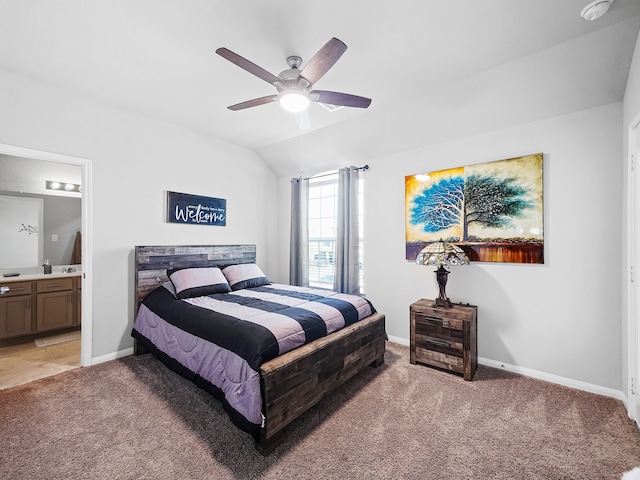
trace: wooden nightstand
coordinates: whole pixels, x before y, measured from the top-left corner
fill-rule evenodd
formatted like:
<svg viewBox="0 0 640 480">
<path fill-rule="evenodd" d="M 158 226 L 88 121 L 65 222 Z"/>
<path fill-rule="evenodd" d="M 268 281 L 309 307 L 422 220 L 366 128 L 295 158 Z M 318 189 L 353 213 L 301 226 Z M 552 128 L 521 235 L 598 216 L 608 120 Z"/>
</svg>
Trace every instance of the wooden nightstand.
<svg viewBox="0 0 640 480">
<path fill-rule="evenodd" d="M 421 363 L 461 374 L 465 380 L 470 381 L 477 370 L 477 306 L 458 304 L 453 304 L 451 308 L 432 306 L 433 300 L 422 299 L 410 305 L 410 360 L 411 364 Z"/>
</svg>

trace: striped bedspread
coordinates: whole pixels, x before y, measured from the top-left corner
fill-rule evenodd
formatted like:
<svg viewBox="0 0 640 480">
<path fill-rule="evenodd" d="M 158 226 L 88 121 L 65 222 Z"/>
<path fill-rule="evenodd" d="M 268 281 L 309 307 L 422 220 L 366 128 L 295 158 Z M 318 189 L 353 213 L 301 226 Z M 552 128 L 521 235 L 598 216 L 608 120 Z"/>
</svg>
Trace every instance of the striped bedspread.
<svg viewBox="0 0 640 480">
<path fill-rule="evenodd" d="M 258 372 L 261 364 L 280 355 L 365 318 L 376 312 L 369 301 L 362 297 L 315 289 L 276 284 L 181 300 L 176 299 L 170 282 L 149 293 L 141 306 L 131 335 L 162 353 L 159 357 L 168 364 L 175 362 L 214 387 L 213 393 L 223 401 L 223 405 L 236 425 L 255 435 L 261 424 L 261 398 Z"/>
</svg>

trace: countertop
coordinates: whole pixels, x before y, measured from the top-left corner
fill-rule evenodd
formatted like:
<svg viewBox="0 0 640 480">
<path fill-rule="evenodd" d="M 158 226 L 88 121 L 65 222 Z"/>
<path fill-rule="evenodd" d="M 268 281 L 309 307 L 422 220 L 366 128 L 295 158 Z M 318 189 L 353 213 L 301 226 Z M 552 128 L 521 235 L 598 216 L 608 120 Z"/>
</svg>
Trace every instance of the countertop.
<svg viewBox="0 0 640 480">
<path fill-rule="evenodd" d="M 58 273 L 46 274 L 42 273 L 32 274 L 20 274 L 19 276 L 5 277 L 0 276 L 0 285 L 4 284 L 17 282 L 22 281 L 28 281 L 48 279 L 56 278 L 75 277 L 81 276 L 82 272 L 80 271 L 77 271 L 69 273 Z"/>
</svg>

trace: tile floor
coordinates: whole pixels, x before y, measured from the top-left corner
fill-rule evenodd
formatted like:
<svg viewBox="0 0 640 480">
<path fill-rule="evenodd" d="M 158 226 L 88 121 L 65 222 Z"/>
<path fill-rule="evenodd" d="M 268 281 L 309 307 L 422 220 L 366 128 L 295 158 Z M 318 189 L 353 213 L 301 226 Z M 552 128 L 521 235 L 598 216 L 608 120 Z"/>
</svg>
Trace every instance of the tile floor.
<svg viewBox="0 0 640 480">
<path fill-rule="evenodd" d="M 42 378 L 58 374 L 68 370 L 80 367 L 80 339 L 43 347 L 36 347 L 33 341 L 13 346 L 0 348 L 0 390 L 24 384 Z"/>
</svg>

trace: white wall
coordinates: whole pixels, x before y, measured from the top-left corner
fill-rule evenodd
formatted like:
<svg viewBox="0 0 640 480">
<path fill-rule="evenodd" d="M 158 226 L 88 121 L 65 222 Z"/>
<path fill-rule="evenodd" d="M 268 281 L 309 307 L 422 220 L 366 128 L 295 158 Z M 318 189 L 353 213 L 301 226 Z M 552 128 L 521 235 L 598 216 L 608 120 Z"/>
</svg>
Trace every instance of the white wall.
<svg viewBox="0 0 640 480">
<path fill-rule="evenodd" d="M 133 316 L 133 250 L 136 245 L 177 244 L 218 244 L 257 243 L 258 260 L 268 276 L 277 269 L 274 257 L 267 254 L 272 248 L 276 218 L 275 206 L 277 198 L 276 179 L 270 168 L 252 151 L 160 121 L 100 104 L 77 95 L 0 69 L 0 143 L 24 147 L 89 159 L 92 163 L 93 232 L 88 232 L 93 238 L 93 332 L 92 355 L 95 359 L 133 346 L 130 332 Z M 165 222 L 165 198 L 168 190 L 227 199 L 228 218 L 226 227 L 169 224 Z"/>
<path fill-rule="evenodd" d="M 621 278 L 621 272 L 622 150 L 622 105 L 614 104 L 430 147 L 367 160 L 371 168 L 366 174 L 365 211 L 365 279 L 367 295 L 379 311 L 386 314 L 388 334 L 408 340 L 409 332 L 408 310 L 410 304 L 420 298 L 433 298 L 438 295 L 433 268 L 419 266 L 404 260 L 404 175 L 486 162 L 542 152 L 544 156 L 545 265 L 528 265 L 474 262 L 471 266 L 453 268 L 446 289 L 451 300 L 476 304 L 479 308 L 478 356 L 492 360 L 621 391 Z"/>
<path fill-rule="evenodd" d="M 432 270 L 404 261 L 404 175 L 540 152 L 545 154 L 545 266 L 479 263 L 457 269 L 450 275 L 447 291 L 451 298 L 479 305 L 479 356 L 621 391 L 621 313 L 622 135 L 622 104 L 616 104 L 434 146 L 361 161 L 371 166 L 365 177 L 366 290 L 377 309 L 387 315 L 387 331 L 393 336 L 408 339 L 408 305 L 419 298 L 432 298 L 437 292 Z M 288 279 L 288 179 L 279 179 L 253 152 L 166 123 L 92 102 L 76 95 L 0 69 L 0 142 L 91 159 L 93 175 L 93 357 L 100 357 L 132 346 L 129 334 L 133 313 L 133 246 L 146 244 L 257 243 L 258 260 L 269 276 L 280 282 Z M 164 222 L 166 189 L 228 199 L 228 227 L 170 225 Z"/>
<path fill-rule="evenodd" d="M 365 287 L 368 297 L 379 311 L 385 314 L 388 335 L 409 343 L 409 305 L 420 298 L 434 298 L 438 292 L 433 268 L 418 266 L 405 260 L 404 179 L 406 175 L 504 159 L 534 153 L 544 153 L 544 191 L 545 265 L 529 265 L 473 262 L 470 266 L 453 268 L 447 286 L 447 295 L 454 300 L 479 305 L 478 355 L 491 361 L 509 364 L 544 377 L 570 380 L 564 383 L 595 387 L 594 391 L 622 391 L 622 368 L 626 358 L 621 354 L 622 322 L 622 227 L 623 217 L 622 104 L 618 103 L 437 145 L 381 157 L 357 160 L 357 165 L 369 164 L 371 168 L 365 174 Z M 279 272 L 283 281 L 288 278 L 289 178 L 280 178 L 280 207 Z"/>
</svg>

